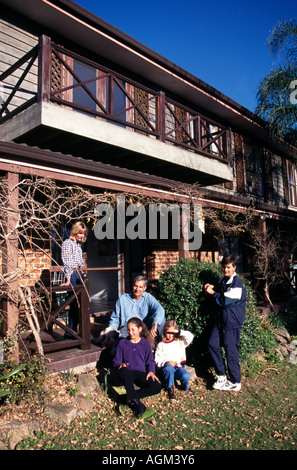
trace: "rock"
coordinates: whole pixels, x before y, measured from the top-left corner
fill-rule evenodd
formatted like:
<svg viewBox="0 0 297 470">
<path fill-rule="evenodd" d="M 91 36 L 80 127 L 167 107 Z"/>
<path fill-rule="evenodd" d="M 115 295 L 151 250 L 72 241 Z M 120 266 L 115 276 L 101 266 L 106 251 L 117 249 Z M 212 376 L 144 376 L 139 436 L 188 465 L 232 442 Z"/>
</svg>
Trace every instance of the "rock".
<svg viewBox="0 0 297 470">
<path fill-rule="evenodd" d="M 22 421 L 7 421 L 0 424 L 0 449 L 15 449 L 18 443 L 24 439 L 34 436 L 34 432 L 40 430 L 42 425 L 42 421 L 37 419 L 34 420 Z"/>
<path fill-rule="evenodd" d="M 83 374 L 79 376 L 78 375 L 77 388 L 78 386 L 80 392 L 83 393 L 89 394 L 98 389 L 99 385 L 98 381 L 96 377 L 90 374 Z"/>
<path fill-rule="evenodd" d="M 290 363 L 296 365 L 297 363 L 297 350 L 296 350 L 292 352 L 291 351 L 289 358 Z"/>
<path fill-rule="evenodd" d="M 90 394 L 99 388 L 99 384 L 97 379 L 94 375 L 88 374 L 83 374 L 78 376 L 77 383 L 77 387 L 80 393 L 73 399 L 72 403 L 65 404 L 57 403 L 48 404 L 44 409 L 44 415 L 56 422 L 63 424 L 70 425 L 74 419 L 85 416 L 84 412 L 91 410 L 95 406 L 95 402 L 91 399 L 85 396 L 85 394 Z"/>
<path fill-rule="evenodd" d="M 196 372 L 194 367 L 186 365 L 185 367 L 187 371 L 191 374 L 191 379 L 196 379 L 197 377 Z"/>
<path fill-rule="evenodd" d="M 275 336 L 277 341 L 284 344 L 288 344 L 291 342 L 291 338 L 290 335 L 287 330 L 283 329 L 278 329 L 276 330 L 275 331 Z"/>
<path fill-rule="evenodd" d="M 291 350 L 289 346 L 285 344 L 281 344 L 281 342 L 275 349 L 278 355 L 280 360 L 285 360 L 289 357 Z"/>
<path fill-rule="evenodd" d="M 292 350 L 292 344 L 291 337 L 289 333 L 286 329 L 277 329 L 274 331 L 275 339 L 277 340 L 278 344 L 276 348 L 276 351 L 280 359 L 281 360 L 285 360 L 289 357 L 290 359 Z M 290 361 L 291 363 L 291 358 Z"/>
<path fill-rule="evenodd" d="M 263 316 L 269 315 L 271 311 L 270 307 L 267 307 L 258 305 L 257 307 L 260 312 L 261 312 Z"/>
<path fill-rule="evenodd" d="M 48 404 L 44 409 L 44 413 L 46 416 L 54 421 L 58 422 L 63 424 L 70 425 L 72 421 L 76 418 L 77 414 L 77 408 L 74 406 L 70 404 Z"/>
<path fill-rule="evenodd" d="M 75 398 L 74 402 L 77 407 L 78 408 L 83 411 L 88 411 L 92 409 L 94 407 L 95 403 L 93 400 L 80 394 Z"/>
<path fill-rule="evenodd" d="M 77 409 L 77 418 L 85 418 L 86 414 L 85 416 L 84 410 L 83 412 L 80 408 L 78 411 Z"/>
<path fill-rule="evenodd" d="M 297 365 L 297 340 L 293 340 L 292 342 L 291 340 L 290 346 L 291 350 L 289 358 L 291 364 Z"/>
</svg>

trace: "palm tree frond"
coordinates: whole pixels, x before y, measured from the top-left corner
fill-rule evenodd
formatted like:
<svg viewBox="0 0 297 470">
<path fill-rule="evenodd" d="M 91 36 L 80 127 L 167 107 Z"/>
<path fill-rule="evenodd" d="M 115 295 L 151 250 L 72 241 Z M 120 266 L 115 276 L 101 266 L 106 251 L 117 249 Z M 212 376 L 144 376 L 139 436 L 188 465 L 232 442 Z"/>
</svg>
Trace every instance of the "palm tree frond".
<svg viewBox="0 0 297 470">
<path fill-rule="evenodd" d="M 275 134 L 282 137 L 296 145 L 297 141 L 297 106 L 295 99 L 297 92 L 294 84 L 297 79 L 297 17 L 292 19 L 279 21 L 273 29 L 268 39 L 269 50 L 274 57 L 282 58 L 282 63 L 274 68 L 263 78 L 259 84 L 257 95 L 257 105 L 255 113 L 267 122 L 268 128 Z"/>
<path fill-rule="evenodd" d="M 296 61 L 297 57 L 297 18 L 293 18 L 288 20 L 282 20 L 277 23 L 273 29 L 268 39 L 268 46 L 269 50 L 273 57 L 277 58 L 283 53 L 284 62 Z"/>
</svg>

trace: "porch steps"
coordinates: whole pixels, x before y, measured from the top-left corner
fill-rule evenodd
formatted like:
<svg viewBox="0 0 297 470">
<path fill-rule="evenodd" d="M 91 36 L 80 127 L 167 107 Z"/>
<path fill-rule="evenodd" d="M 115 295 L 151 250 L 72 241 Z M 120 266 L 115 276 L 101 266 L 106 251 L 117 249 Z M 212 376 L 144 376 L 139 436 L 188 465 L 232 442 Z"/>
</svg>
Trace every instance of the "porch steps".
<svg viewBox="0 0 297 470">
<path fill-rule="evenodd" d="M 46 353 L 45 351 L 45 357 L 48 361 L 48 374 L 64 371 L 71 369 L 80 369 L 80 371 L 87 371 L 95 368 L 102 352 L 102 348 L 92 343 L 89 349 L 83 350 L 77 347 L 69 347 L 59 351 L 53 351 Z M 98 337 L 101 331 L 105 329 L 108 325 L 110 312 L 102 312 L 91 316 L 90 320 L 91 334 L 91 338 L 94 339 Z M 69 346 L 72 340 L 67 340 L 65 343 L 69 342 Z"/>
<path fill-rule="evenodd" d="M 44 355 L 48 362 L 48 374 L 74 369 L 78 368 L 88 370 L 96 368 L 96 365 L 99 359 L 101 354 L 102 348 L 94 345 L 91 345 L 90 349 L 84 350 L 77 348 L 69 349 L 61 351 L 53 352 Z"/>
</svg>

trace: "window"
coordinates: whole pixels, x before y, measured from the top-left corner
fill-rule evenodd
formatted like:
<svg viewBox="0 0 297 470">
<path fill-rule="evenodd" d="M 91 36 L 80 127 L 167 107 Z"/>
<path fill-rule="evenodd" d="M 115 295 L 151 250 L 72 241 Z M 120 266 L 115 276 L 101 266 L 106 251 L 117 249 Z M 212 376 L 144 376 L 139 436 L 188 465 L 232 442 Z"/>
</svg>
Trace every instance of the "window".
<svg viewBox="0 0 297 470">
<path fill-rule="evenodd" d="M 127 109 L 126 100 L 126 95 L 124 91 L 126 87 L 125 81 L 119 80 L 118 82 L 110 77 L 107 77 L 106 87 L 107 91 L 107 100 L 109 113 L 119 120 L 126 121 L 126 107 Z"/>
<path fill-rule="evenodd" d="M 78 110 L 86 113 L 95 111 L 114 118 L 119 121 L 125 122 L 130 118 L 130 114 L 127 110 L 127 98 L 126 94 L 127 84 L 122 80 L 116 79 L 111 75 L 101 71 L 95 67 L 74 59 L 69 58 L 68 62 L 73 69 L 73 73 L 68 73 L 68 83 L 70 91 L 68 94 L 67 99 L 76 105 Z M 108 122 L 114 122 L 110 118 Z"/>
<path fill-rule="evenodd" d="M 96 69 L 87 65 L 81 63 L 74 59 L 73 64 L 73 70 L 75 74 L 80 80 L 82 82 L 86 82 L 84 85 L 95 98 L 96 94 L 97 81 L 95 80 L 96 76 Z M 78 86 L 73 88 L 73 103 L 84 107 L 92 110 L 96 110 L 96 103 L 94 100 L 83 86 Z M 77 84 L 79 82 L 73 78 L 73 85 Z"/>
<path fill-rule="evenodd" d="M 289 203 L 292 205 L 296 206 L 297 204 L 297 172 L 295 164 L 288 162 L 288 174 L 289 194 Z"/>
<path fill-rule="evenodd" d="M 252 194 L 256 196 L 264 196 L 264 183 L 263 172 L 264 162 L 262 149 L 259 147 L 246 142 L 244 145 L 244 149 L 246 172 L 246 181 L 247 191 Z"/>
</svg>

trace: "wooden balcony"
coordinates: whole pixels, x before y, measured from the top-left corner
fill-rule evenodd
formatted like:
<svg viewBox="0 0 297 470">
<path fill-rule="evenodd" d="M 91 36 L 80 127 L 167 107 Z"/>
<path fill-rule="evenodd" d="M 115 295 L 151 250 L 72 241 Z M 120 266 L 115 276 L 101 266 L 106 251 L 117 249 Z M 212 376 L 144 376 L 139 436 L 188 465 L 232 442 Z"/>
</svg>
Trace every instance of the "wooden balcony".
<svg viewBox="0 0 297 470">
<path fill-rule="evenodd" d="M 199 181 L 206 184 L 233 180 L 229 165 L 231 158 L 229 129 L 174 99 L 166 95 L 164 91 L 145 86 L 118 72 L 51 42 L 50 38 L 41 35 L 39 45 L 35 47 L 0 75 L 0 79 L 4 92 L 4 98 L 0 111 L 0 138 L 84 157 L 146 172 L 149 165 L 153 173 L 177 179 L 181 178 L 188 182 Z"/>
</svg>

